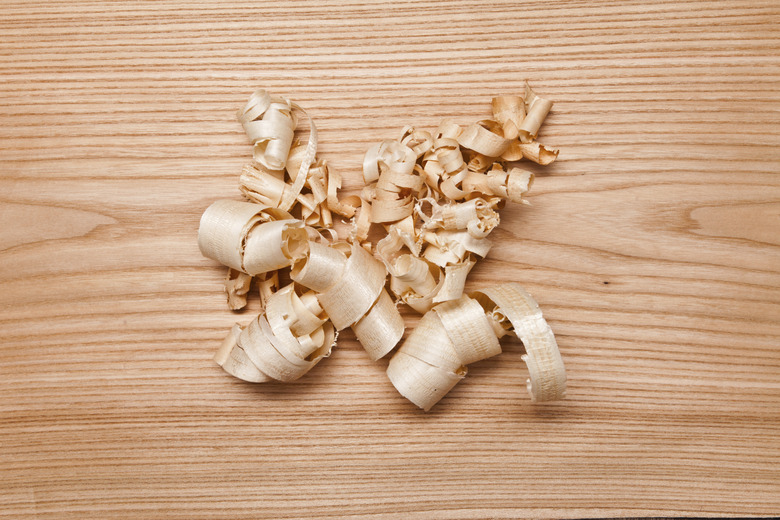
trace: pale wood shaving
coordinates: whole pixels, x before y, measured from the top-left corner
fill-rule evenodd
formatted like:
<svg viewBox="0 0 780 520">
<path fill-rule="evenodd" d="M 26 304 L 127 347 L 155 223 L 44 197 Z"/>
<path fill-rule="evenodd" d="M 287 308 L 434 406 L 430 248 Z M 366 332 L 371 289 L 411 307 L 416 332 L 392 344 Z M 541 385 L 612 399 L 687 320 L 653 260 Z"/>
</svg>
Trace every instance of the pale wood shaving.
<svg viewBox="0 0 780 520">
<path fill-rule="evenodd" d="M 235 325 L 215 356 L 215 361 L 229 373 L 240 379 L 252 382 L 281 381 L 294 381 L 306 373 L 323 358 L 329 355 L 336 338 L 335 331 L 328 320 L 315 314 L 323 310 L 311 305 L 311 297 L 297 295 L 294 284 L 290 284 L 270 297 L 264 314 L 259 315 L 244 328 Z"/>
<path fill-rule="evenodd" d="M 264 273 L 256 277 L 259 297 L 260 297 L 261 307 L 264 308 L 268 300 L 279 288 L 279 271 L 272 271 L 274 272 Z"/>
<path fill-rule="evenodd" d="M 238 117 L 243 126 L 250 141 L 254 147 L 253 155 L 255 159 L 269 169 L 276 170 L 284 169 L 293 139 L 296 122 L 289 101 L 282 98 L 271 97 L 265 90 L 257 90 L 251 97 L 243 109 L 239 112 Z"/>
<path fill-rule="evenodd" d="M 519 129 L 519 137 L 521 142 L 528 143 L 537 137 L 539 129 L 553 106 L 553 102 L 540 97 L 533 91 L 528 83 L 526 83 L 525 98 L 526 115 Z"/>
<path fill-rule="evenodd" d="M 466 365 L 498 354 L 502 351 L 487 317 L 478 302 L 464 295 L 457 300 L 448 301 L 434 307 L 433 311 L 437 313 L 448 336 L 462 364 Z"/>
<path fill-rule="evenodd" d="M 538 164 L 546 166 L 552 163 L 557 157 L 559 153 L 559 149 L 549 148 L 537 142 L 532 142 L 530 143 L 520 143 L 519 148 L 523 157 L 528 159 Z"/>
<path fill-rule="evenodd" d="M 204 256 L 214 259 L 233 269 L 252 275 L 256 275 L 289 266 L 295 259 L 303 254 L 307 243 L 307 235 L 300 220 L 289 218 L 274 221 L 274 216 L 281 215 L 259 204 L 229 200 L 219 200 L 212 204 L 202 215 L 198 235 L 199 247 Z"/>
<path fill-rule="evenodd" d="M 524 96 L 509 95 L 495 97 L 492 101 L 492 108 L 494 119 L 502 125 L 503 134 L 505 138 L 510 140 L 517 139 L 519 135 L 519 129 L 525 117 L 525 109 Z"/>
<path fill-rule="evenodd" d="M 465 367 L 453 372 L 439 368 L 407 354 L 400 350 L 390 360 L 386 373 L 391 382 L 402 395 L 419 407 L 427 411 L 457 384 L 465 375 L 466 371 Z"/>
<path fill-rule="evenodd" d="M 351 326 L 357 337 L 372 359 L 378 359 L 386 354 L 397 344 L 404 332 L 403 321 L 394 303 L 384 289 L 387 273 L 383 265 L 358 244 L 353 244 L 346 253 L 334 247 L 326 247 L 312 243 L 309 248 L 309 255 L 294 266 L 291 276 L 299 283 L 316 291 L 318 301 L 338 331 Z"/>
<path fill-rule="evenodd" d="M 364 316 L 377 299 L 385 284 L 386 271 L 380 262 L 376 260 L 359 245 L 353 245 L 340 277 L 331 280 L 331 285 L 319 294 L 320 301 L 338 330 L 345 328 L 355 323 Z"/>
<path fill-rule="evenodd" d="M 347 256 L 337 248 L 327 246 L 314 242 L 310 242 L 307 256 L 300 259 L 293 267 L 291 274 L 291 278 L 307 288 L 320 292 L 324 291 L 341 278 L 347 262 Z"/>
<path fill-rule="evenodd" d="M 259 383 L 270 381 L 272 379 L 258 369 L 238 343 L 238 339 L 243 329 L 237 324 L 235 324 L 228 335 L 223 341 L 214 358 L 215 362 L 231 375 L 245 381 Z"/>
<path fill-rule="evenodd" d="M 378 298 L 369 311 L 356 323 L 351 327 L 356 336 L 372 360 L 377 360 L 389 353 L 401 338 L 404 332 L 404 322 L 394 302 L 386 290 L 382 289 Z"/>
<path fill-rule="evenodd" d="M 528 366 L 529 374 L 527 386 L 533 401 L 548 401 L 565 397 L 566 381 L 565 370 L 552 332 L 533 298 L 515 282 L 478 291 L 438 305 L 424 315 L 418 324 L 390 361 L 387 371 L 388 377 L 399 392 L 413 403 L 427 411 L 447 393 L 466 373 L 465 365 L 497 355 L 502 351 L 498 339 L 508 334 L 516 335 L 522 342 L 527 352 L 522 357 Z"/>
<path fill-rule="evenodd" d="M 566 389 L 566 377 L 564 365 L 552 330 L 544 319 L 537 303 L 517 282 L 473 292 L 471 297 L 482 298 L 483 306 L 487 300 L 493 303 L 492 308 L 505 317 L 512 326 L 507 330 L 516 335 L 525 346 L 526 354 L 522 356 L 529 369 L 528 390 L 534 401 L 550 401 L 564 398 Z"/>
<path fill-rule="evenodd" d="M 413 199 L 422 187 L 424 180 L 420 172 L 415 169 L 417 156 L 413 150 L 400 142 L 392 140 L 385 140 L 369 149 L 365 156 L 363 166 L 364 170 L 363 177 L 370 190 L 371 216 L 371 221 L 376 223 L 397 221 L 411 215 L 414 204 Z"/>
<path fill-rule="evenodd" d="M 253 382 L 297 380 L 330 352 L 339 331 L 349 326 L 374 361 L 390 352 L 404 334 L 404 322 L 395 304 L 402 302 L 424 315 L 418 325 L 390 361 L 386 373 L 401 394 L 427 411 L 466 375 L 466 365 L 501 353 L 499 338 L 515 333 L 527 348 L 524 358 L 529 370 L 528 388 L 534 401 L 564 397 L 565 374 L 555 341 L 534 300 L 514 283 L 464 295 L 465 280 L 478 259 L 487 255 L 492 243 L 486 238 L 500 222 L 499 211 L 507 201 L 523 203 L 535 176 L 511 163 L 525 159 L 545 166 L 557 159 L 558 151 L 533 141 L 553 103 L 537 95 L 527 84 L 523 95 L 494 97 L 492 104 L 493 117 L 464 126 L 445 119 L 433 133 L 407 125 L 397 139 L 386 139 L 367 149 L 363 163 L 364 188 L 359 195 L 338 199 L 342 178 L 317 156 L 317 127 L 298 104 L 258 89 L 238 115 L 253 147 L 254 161 L 244 167 L 238 180 L 241 193 L 252 202 L 217 201 L 203 213 L 198 240 L 202 253 L 230 267 L 225 285 L 230 309 L 244 308 L 252 280 L 256 279 L 264 311 L 244 327 L 235 325 L 215 356 L 217 363 L 236 377 Z M 334 216 L 350 219 L 351 226 L 345 242 L 333 228 Z M 310 120 L 307 140 L 296 139 L 299 115 Z M 290 267 L 291 284 L 279 289 L 279 271 Z M 370 239 L 375 223 L 384 228 L 385 236 L 374 244 Z"/>
<path fill-rule="evenodd" d="M 503 129 L 496 121 L 486 120 L 468 126 L 458 137 L 458 143 L 462 146 L 466 148 L 488 157 L 498 157 L 506 151 L 511 141 L 503 136 Z"/>
<path fill-rule="evenodd" d="M 446 265 L 443 269 L 443 273 L 439 289 L 436 293 L 431 302 L 432 304 L 456 299 L 462 294 L 468 274 L 477 262 L 469 255 L 465 259 L 458 263 L 451 265 Z"/>
<path fill-rule="evenodd" d="M 232 310 L 238 310 L 244 308 L 247 303 L 247 294 L 251 287 L 252 276 L 237 270 L 229 268 L 227 272 L 225 283 L 225 290 L 227 297 L 228 307 Z"/>
</svg>

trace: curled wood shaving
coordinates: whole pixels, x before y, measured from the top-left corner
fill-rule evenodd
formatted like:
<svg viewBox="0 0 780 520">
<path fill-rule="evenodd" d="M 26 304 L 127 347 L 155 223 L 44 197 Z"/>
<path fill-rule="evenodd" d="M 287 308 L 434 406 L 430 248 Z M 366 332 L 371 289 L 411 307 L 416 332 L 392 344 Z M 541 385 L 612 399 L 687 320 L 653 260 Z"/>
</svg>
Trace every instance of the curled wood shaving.
<svg viewBox="0 0 780 520">
<path fill-rule="evenodd" d="M 232 327 L 229 334 L 223 341 L 220 347 L 214 357 L 214 361 L 228 373 L 239 379 L 250 382 L 261 383 L 273 380 L 257 368 L 249 358 L 242 346 L 238 344 L 238 340 L 242 333 L 242 328 L 237 324 Z"/>
<path fill-rule="evenodd" d="M 464 181 L 464 187 L 472 193 L 479 194 L 489 200 L 501 199 L 524 204 L 528 203 L 523 197 L 530 189 L 535 178 L 533 173 L 513 166 L 507 173 L 500 164 L 494 164 L 492 169 L 485 174 L 477 173 L 470 173 Z"/>
<path fill-rule="evenodd" d="M 357 245 L 353 245 L 346 258 L 343 269 L 339 277 L 329 280 L 329 284 L 319 295 L 320 301 L 338 330 L 345 328 L 357 322 L 371 307 L 378 298 L 385 284 L 386 271 L 383 266 L 361 247 Z"/>
<path fill-rule="evenodd" d="M 511 142 L 503 134 L 503 128 L 496 121 L 486 120 L 469 125 L 458 137 L 458 143 L 462 146 L 477 153 L 490 158 L 500 157 L 508 148 Z"/>
<path fill-rule="evenodd" d="M 525 160 L 548 166 L 558 157 L 558 151 L 534 141 L 552 105 L 526 85 L 524 95 L 498 96 L 492 102 L 493 117 L 464 126 L 447 119 L 433 132 L 406 126 L 397 139 L 386 139 L 369 148 L 362 163 L 365 187 L 360 195 L 338 199 L 341 177 L 316 155 L 318 131 L 301 106 L 258 89 L 237 116 L 253 146 L 253 162 L 244 167 L 239 177 L 239 191 L 251 202 L 216 201 L 201 218 L 199 245 L 203 254 L 229 267 L 225 288 L 231 310 L 245 307 L 252 280 L 256 280 L 264 311 L 245 326 L 235 325 L 214 357 L 218 364 L 236 377 L 253 382 L 296 380 L 330 352 L 339 331 L 350 326 L 372 360 L 388 354 L 404 334 L 404 324 L 395 304 L 403 302 L 424 316 L 389 363 L 387 373 L 399 392 L 426 411 L 466 375 L 466 365 L 500 353 L 499 337 L 515 333 L 527 348 L 523 358 L 529 369 L 528 389 L 534 401 L 564 397 L 565 374 L 555 341 L 534 300 L 514 283 L 464 295 L 466 277 L 479 258 L 486 256 L 491 246 L 488 236 L 500 222 L 499 211 L 507 201 L 528 204 L 524 197 L 534 181 L 534 174 L 513 164 Z M 334 217 L 350 219 L 351 227 L 345 241 L 333 229 Z M 309 119 L 308 139 L 301 140 L 298 118 Z M 280 271 L 288 268 L 292 283 L 279 290 Z M 386 235 L 375 243 L 369 240 L 373 226 L 381 227 Z"/>
<path fill-rule="evenodd" d="M 524 97 L 513 95 L 493 97 L 492 104 L 492 108 L 494 119 L 502 125 L 503 135 L 506 139 L 510 140 L 517 139 L 519 135 L 519 130 L 525 117 L 525 110 Z"/>
<path fill-rule="evenodd" d="M 537 303 L 532 296 L 516 283 L 511 283 L 474 292 L 470 295 L 479 301 L 489 311 L 495 322 L 501 322 L 506 331 L 515 335 L 522 341 L 526 351 L 522 358 L 527 364 L 530 376 L 526 384 L 533 401 L 550 401 L 564 398 L 566 389 L 566 378 L 564 365 L 552 330 L 544 319 Z M 509 320 L 508 327 L 503 319 Z"/>
<path fill-rule="evenodd" d="M 227 295 L 228 306 L 232 310 L 237 310 L 243 308 L 247 302 L 247 294 L 251 287 L 252 276 L 237 270 L 229 268 L 227 274 L 225 282 L 225 291 Z"/>
<path fill-rule="evenodd" d="M 462 296 L 458 299 L 440 304 L 424 315 L 415 329 L 391 359 L 387 369 L 388 377 L 399 392 L 419 407 L 427 411 L 447 393 L 466 373 L 466 365 L 499 354 L 501 350 L 498 339 L 507 334 L 516 335 L 524 344 L 527 353 L 522 356 L 529 369 L 528 389 L 533 401 L 549 401 L 564 397 L 566 385 L 565 370 L 553 335 L 533 298 L 516 283 L 509 283 Z"/>
<path fill-rule="evenodd" d="M 228 200 L 219 200 L 212 204 L 202 215 L 198 235 L 199 247 L 204 256 L 214 259 L 235 270 L 252 275 L 256 275 L 279 269 L 291 265 L 293 261 L 304 253 L 307 245 L 307 235 L 300 220 L 289 218 L 274 221 L 274 217 L 285 216 L 284 213 L 258 204 Z"/>
<path fill-rule="evenodd" d="M 264 308 L 268 300 L 279 288 L 279 274 L 278 270 L 273 272 L 265 273 L 256 277 L 259 294 L 262 308 Z M 236 308 L 231 310 L 237 310 Z"/>
<path fill-rule="evenodd" d="M 524 99 L 526 111 L 526 115 L 521 124 L 519 130 L 519 137 L 522 143 L 526 143 L 530 142 L 537 137 L 538 131 L 552 107 L 554 102 L 540 97 L 533 91 L 528 83 L 525 84 L 525 95 Z"/>
<path fill-rule="evenodd" d="M 353 244 L 344 253 L 335 247 L 326 247 L 312 242 L 307 256 L 294 265 L 291 275 L 296 282 L 316 291 L 318 300 L 338 331 L 350 326 L 370 357 L 375 360 L 385 355 L 397 344 L 404 332 L 403 321 L 394 303 L 384 288 L 387 274 L 384 266 L 359 245 Z"/>
<path fill-rule="evenodd" d="M 328 172 L 327 176 L 327 206 L 330 211 L 345 217 L 353 217 L 356 211 L 356 207 L 360 205 L 360 198 L 356 196 L 349 197 L 341 201 L 338 198 L 337 193 L 341 186 L 341 176 L 334 172 Z"/>
<path fill-rule="evenodd" d="M 537 142 L 532 142 L 530 143 L 520 143 L 519 148 L 523 157 L 532 161 L 538 164 L 546 166 L 553 162 L 557 158 L 559 151 L 553 148 L 549 148 Z"/>
<path fill-rule="evenodd" d="M 426 214 L 422 204 L 418 204 L 417 208 L 418 214 L 424 222 L 423 229 L 466 230 L 476 238 L 484 238 L 497 226 L 500 220 L 499 214 L 491 208 L 489 203 L 481 198 L 475 198 L 461 203 L 452 203 L 440 205 L 433 199 L 425 200 L 420 202 L 430 204 L 430 215 Z"/>
<path fill-rule="evenodd" d="M 238 378 L 253 382 L 262 382 L 273 380 L 287 382 L 296 380 L 306 373 L 323 358 L 329 355 L 336 338 L 332 324 L 320 315 L 323 311 L 316 302 L 316 298 L 309 294 L 298 295 L 293 283 L 270 296 L 264 314 L 259 315 L 244 328 L 237 325 L 233 328 L 215 357 L 215 361 L 227 371 Z"/>
<path fill-rule="evenodd" d="M 238 117 L 254 147 L 254 155 L 255 159 L 269 169 L 278 170 L 284 169 L 293 139 L 296 123 L 290 103 L 287 99 L 271 97 L 265 90 L 259 90 L 252 94 L 244 108 L 239 112 Z"/>
<path fill-rule="evenodd" d="M 479 121 L 463 128 L 452 120 L 444 120 L 433 134 L 407 126 L 398 140 L 385 140 L 371 147 L 364 158 L 364 179 L 370 187 L 363 192 L 361 214 L 354 222 L 351 240 L 362 243 L 367 239 L 370 223 L 382 223 L 388 235 L 376 244 L 376 254 L 384 263 L 391 277 L 390 288 L 396 298 L 420 312 L 426 312 L 435 303 L 460 298 L 466 276 L 478 258 L 486 255 L 491 245 L 487 237 L 500 221 L 497 211 L 507 201 L 528 204 L 524 197 L 533 183 L 534 174 L 508 163 L 525 159 L 547 166 L 557 157 L 557 151 L 531 141 L 552 104 L 527 88 L 523 96 L 501 96 L 493 100 L 494 119 Z M 389 178 L 401 171 L 406 182 L 392 182 L 380 187 L 382 175 Z M 412 215 L 412 221 L 402 233 L 397 227 Z M 416 174 L 425 183 L 420 185 Z"/>
<path fill-rule="evenodd" d="M 397 221 L 411 215 L 414 206 L 413 198 L 423 186 L 423 179 L 416 167 L 416 155 L 413 150 L 399 141 L 385 140 L 370 148 L 365 156 L 363 166 L 363 176 L 368 188 L 367 192 L 371 206 L 371 221 L 376 223 Z"/>
</svg>

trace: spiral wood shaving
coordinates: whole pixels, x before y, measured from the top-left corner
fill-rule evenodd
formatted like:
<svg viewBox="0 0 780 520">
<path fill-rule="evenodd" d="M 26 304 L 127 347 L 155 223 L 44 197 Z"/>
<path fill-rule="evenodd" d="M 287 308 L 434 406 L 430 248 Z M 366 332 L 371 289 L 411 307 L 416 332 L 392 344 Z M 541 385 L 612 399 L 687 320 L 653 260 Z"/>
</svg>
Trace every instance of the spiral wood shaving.
<svg viewBox="0 0 780 520">
<path fill-rule="evenodd" d="M 253 147 L 253 162 L 244 167 L 239 177 L 239 191 L 248 201 L 216 200 L 201 217 L 198 240 L 202 254 L 229 267 L 225 285 L 230 309 L 243 309 L 253 281 L 259 290 L 263 311 L 245 326 L 235 325 L 220 347 L 214 360 L 229 373 L 248 382 L 295 381 L 330 353 L 340 330 L 350 327 L 373 361 L 389 354 L 404 335 L 404 322 L 396 306 L 403 303 L 424 316 L 388 362 L 387 376 L 402 395 L 427 411 L 466 375 L 467 365 L 501 353 L 499 339 L 510 334 L 522 340 L 529 374 L 527 388 L 534 402 L 560 399 L 565 395 L 566 376 L 556 341 L 533 298 L 515 282 L 464 294 L 465 278 L 478 259 L 486 256 L 491 246 L 488 236 L 500 222 L 499 211 L 506 202 L 527 203 L 524 198 L 535 177 L 515 164 L 523 159 L 547 166 L 557 158 L 558 151 L 534 141 L 552 105 L 526 85 L 524 95 L 495 97 L 492 103 L 493 117 L 464 126 L 445 119 L 434 133 L 406 126 L 397 139 L 386 139 L 369 148 L 362 163 L 365 186 L 361 195 L 338 199 L 341 177 L 316 155 L 318 131 L 301 106 L 260 89 L 254 93 L 238 116 Z M 334 214 L 351 222 L 348 236 L 340 238 L 333 227 Z M 385 234 L 375 243 L 369 239 L 372 228 Z M 309 120 L 308 132 L 297 126 L 301 116 Z"/>
</svg>

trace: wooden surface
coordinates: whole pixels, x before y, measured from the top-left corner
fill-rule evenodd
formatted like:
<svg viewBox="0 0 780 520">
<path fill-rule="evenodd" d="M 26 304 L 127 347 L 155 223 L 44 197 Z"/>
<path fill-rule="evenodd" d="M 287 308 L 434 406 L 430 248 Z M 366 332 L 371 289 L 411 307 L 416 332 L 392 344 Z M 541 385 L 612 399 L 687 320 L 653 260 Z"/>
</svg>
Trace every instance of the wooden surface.
<svg viewBox="0 0 780 520">
<path fill-rule="evenodd" d="M 0 518 L 270 518 L 475 519 L 479 518 L 764 515 L 780 513 L 780 168 L 778 103 L 780 6 L 775 1 L 693 2 L 403 2 L 279 3 L 121 2 L 108 9 L 103 2 L 78 0 L 64 3 L 2 2 L 0 15 Z M 347 332 L 332 356 L 296 384 L 252 386 L 225 375 L 210 358 L 234 321 L 248 322 L 258 302 L 238 316 L 227 310 L 220 286 L 224 270 L 199 254 L 195 238 L 199 215 L 217 197 L 238 197 L 237 174 L 251 153 L 234 113 L 257 86 L 289 96 L 307 108 L 320 129 L 320 153 L 356 190 L 364 149 L 409 123 L 432 129 L 446 116 L 465 123 L 488 115 L 491 95 L 518 92 L 527 77 L 540 93 L 557 101 L 539 140 L 561 148 L 560 160 L 537 177 L 529 207 L 505 209 L 493 251 L 473 272 L 469 287 L 518 280 L 536 296 L 557 335 L 570 377 L 567 401 L 533 406 L 523 388 L 526 375 L 519 344 L 509 342 L 503 355 L 473 366 L 467 378 L 427 415 L 399 396 L 384 375 L 386 360 L 373 364 Z"/>
</svg>

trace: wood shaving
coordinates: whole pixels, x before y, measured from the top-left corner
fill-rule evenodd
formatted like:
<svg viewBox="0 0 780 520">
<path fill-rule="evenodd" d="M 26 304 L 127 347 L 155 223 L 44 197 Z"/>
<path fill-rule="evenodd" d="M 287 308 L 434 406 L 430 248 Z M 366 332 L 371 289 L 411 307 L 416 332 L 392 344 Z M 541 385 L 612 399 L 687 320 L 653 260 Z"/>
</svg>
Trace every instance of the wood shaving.
<svg viewBox="0 0 780 520">
<path fill-rule="evenodd" d="M 291 284 L 277 292 L 268 300 L 265 313 L 257 316 L 245 328 L 235 325 L 215 356 L 215 361 L 227 371 L 238 378 L 253 382 L 264 382 L 272 380 L 287 382 L 296 380 L 306 373 L 324 357 L 329 355 L 336 338 L 333 326 L 326 318 L 320 317 L 322 310 L 318 305 L 316 296 L 311 293 L 297 295 L 295 285 Z"/>
<path fill-rule="evenodd" d="M 384 266 L 359 245 L 353 243 L 345 253 L 334 247 L 327 247 L 312 242 L 309 249 L 309 255 L 295 265 L 292 272 L 292 278 L 301 285 L 317 291 L 317 299 L 338 331 L 350 326 L 373 361 L 389 353 L 401 338 L 404 331 L 403 319 L 384 288 L 387 274 Z"/>
<path fill-rule="evenodd" d="M 360 194 L 340 199 L 341 177 L 316 155 L 318 138 L 315 124 L 298 104 L 258 89 L 237 115 L 253 147 L 253 160 L 239 174 L 239 191 L 249 203 L 223 199 L 212 204 L 201 217 L 198 240 L 202 254 L 229 267 L 224 286 L 231 310 L 243 309 L 253 280 L 259 290 L 263 311 L 245 326 L 235 324 L 214 357 L 224 371 L 250 382 L 295 381 L 330 353 L 339 331 L 350 327 L 373 361 L 390 353 L 404 334 L 404 322 L 396 306 L 403 303 L 424 316 L 390 360 L 386 373 L 401 394 L 427 411 L 466 375 L 466 365 L 501 353 L 499 339 L 509 333 L 518 337 L 527 349 L 522 358 L 529 369 L 528 389 L 534 402 L 563 398 L 566 386 L 565 372 L 555 339 L 533 298 L 514 282 L 464 295 L 465 279 L 476 262 L 487 255 L 492 243 L 487 238 L 500 222 L 499 211 L 507 201 L 524 204 L 535 175 L 515 165 L 520 160 L 549 166 L 558 156 L 558 151 L 534 141 L 553 104 L 535 93 L 526 82 L 524 94 L 495 97 L 492 102 L 492 117 L 464 126 L 447 119 L 433 132 L 406 126 L 397 139 L 386 139 L 368 148 L 363 161 L 364 188 Z M 347 236 L 340 237 L 334 228 L 334 218 L 350 219 Z M 298 126 L 302 119 L 309 120 L 308 131 Z M 375 242 L 370 239 L 378 230 L 384 236 Z M 293 280 L 280 289 L 281 277 Z"/>
<path fill-rule="evenodd" d="M 426 412 L 467 374 L 466 365 L 501 353 L 499 338 L 509 334 L 517 336 L 525 345 L 526 353 L 522 358 L 529 368 L 528 390 L 533 401 L 549 401 L 564 398 L 566 386 L 565 369 L 553 334 L 532 297 L 515 282 L 463 295 L 458 299 L 437 305 L 423 316 L 418 325 L 391 359 L 387 369 L 388 377 L 399 392 Z"/>
<path fill-rule="evenodd" d="M 253 276 L 277 270 L 290 265 L 295 259 L 303 254 L 307 245 L 307 235 L 303 227 L 303 222 L 275 209 L 252 203 L 229 200 L 219 200 L 212 204 L 204 213 L 201 218 L 198 236 L 199 247 L 204 256 L 214 259 L 233 269 Z"/>
</svg>

